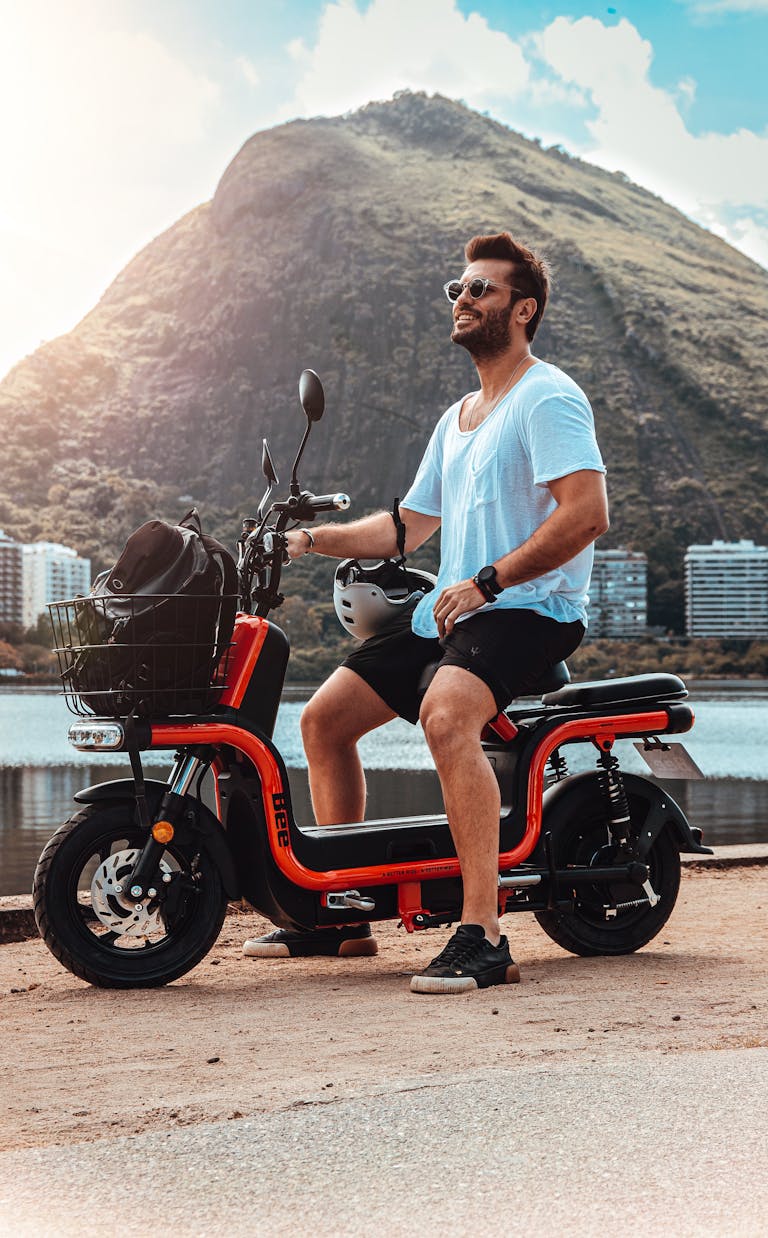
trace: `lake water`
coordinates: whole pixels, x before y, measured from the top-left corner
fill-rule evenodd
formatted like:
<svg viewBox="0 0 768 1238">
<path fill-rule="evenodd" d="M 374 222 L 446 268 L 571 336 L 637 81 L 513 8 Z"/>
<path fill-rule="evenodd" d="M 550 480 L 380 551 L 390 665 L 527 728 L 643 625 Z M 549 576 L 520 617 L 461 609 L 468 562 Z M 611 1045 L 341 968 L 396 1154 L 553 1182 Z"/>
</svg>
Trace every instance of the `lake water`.
<svg viewBox="0 0 768 1238">
<path fill-rule="evenodd" d="M 78 754 L 67 744 L 66 733 L 73 719 L 57 692 L 0 689 L 0 895 L 28 892 L 37 858 L 52 831 L 73 812 L 72 795 L 81 787 L 113 777 L 131 776 L 127 758 Z M 691 821 L 703 829 L 707 843 L 768 841 L 768 687 L 730 684 L 691 692 L 697 720 L 693 732 L 680 738 L 706 776 L 704 781 L 665 784 Z M 439 788 L 421 729 L 398 719 L 361 741 L 361 754 L 368 773 L 368 817 L 400 816 L 441 810 Z M 303 701 L 290 699 L 282 704 L 274 738 L 288 765 L 296 814 L 299 821 L 311 821 L 304 756 L 297 727 Z M 645 765 L 628 740 L 615 747 L 625 769 L 647 774 Z M 574 772 L 594 767 L 592 751 L 580 746 L 568 749 L 569 766 Z M 146 753 L 145 763 L 157 777 L 167 765 L 167 755 Z"/>
</svg>

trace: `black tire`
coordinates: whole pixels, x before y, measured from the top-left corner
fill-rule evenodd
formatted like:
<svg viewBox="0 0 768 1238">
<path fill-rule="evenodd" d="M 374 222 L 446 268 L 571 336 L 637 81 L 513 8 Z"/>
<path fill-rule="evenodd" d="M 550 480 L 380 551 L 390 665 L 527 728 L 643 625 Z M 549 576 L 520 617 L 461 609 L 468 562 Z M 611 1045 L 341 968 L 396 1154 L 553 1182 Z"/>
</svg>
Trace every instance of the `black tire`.
<svg viewBox="0 0 768 1238">
<path fill-rule="evenodd" d="M 648 865 L 651 887 L 660 897 L 655 906 L 645 903 L 637 907 L 618 909 L 614 917 L 606 918 L 606 908 L 643 899 L 643 888 L 628 882 L 581 884 L 571 887 L 575 905 L 572 911 L 539 911 L 534 915 L 549 937 L 566 950 L 579 956 L 622 955 L 637 951 L 657 935 L 672 913 L 679 890 L 681 868 L 679 852 L 669 829 L 665 827 L 656 838 L 645 861 Z M 614 861 L 615 851 L 606 821 L 604 801 L 595 780 L 591 793 L 571 820 L 564 824 L 553 841 L 558 870 L 568 866 L 606 866 Z M 644 819 L 648 804 L 629 795 L 630 812 L 634 824 Z"/>
<path fill-rule="evenodd" d="M 91 885 L 111 864 L 113 876 L 120 878 L 121 857 L 142 847 L 148 835 L 135 824 L 133 801 L 88 805 L 60 827 L 44 848 L 36 869 L 33 887 L 34 910 L 40 935 L 56 958 L 73 974 L 95 986 L 110 988 L 140 988 L 161 986 L 189 972 L 208 952 L 218 937 L 228 904 L 218 869 L 205 852 L 169 845 L 160 861 L 164 871 L 172 876 L 168 887 L 160 887 L 160 898 L 154 903 L 148 901 L 144 917 L 132 913 L 124 896 L 98 886 L 95 905 L 90 897 Z M 176 881 L 172 918 L 161 900 Z M 109 923 L 122 925 L 133 918 L 131 933 L 110 931 Z M 107 922 L 103 923 L 93 906 L 100 906 Z"/>
</svg>

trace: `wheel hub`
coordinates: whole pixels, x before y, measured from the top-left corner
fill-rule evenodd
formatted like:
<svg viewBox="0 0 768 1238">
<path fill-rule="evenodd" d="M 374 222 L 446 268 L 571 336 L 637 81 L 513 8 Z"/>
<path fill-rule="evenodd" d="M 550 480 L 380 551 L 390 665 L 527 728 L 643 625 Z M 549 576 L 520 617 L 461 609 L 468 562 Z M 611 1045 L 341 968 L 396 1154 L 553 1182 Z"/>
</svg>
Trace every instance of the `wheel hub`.
<svg viewBox="0 0 768 1238">
<path fill-rule="evenodd" d="M 126 885 L 140 854 L 140 848 L 131 848 L 113 853 L 99 865 L 91 883 L 91 897 L 93 910 L 101 923 L 110 931 L 121 936 L 139 937 L 166 932 L 157 902 L 146 897 L 139 901 L 132 899 Z M 159 868 L 162 875 L 171 874 L 172 870 L 166 861 L 161 859 Z"/>
</svg>

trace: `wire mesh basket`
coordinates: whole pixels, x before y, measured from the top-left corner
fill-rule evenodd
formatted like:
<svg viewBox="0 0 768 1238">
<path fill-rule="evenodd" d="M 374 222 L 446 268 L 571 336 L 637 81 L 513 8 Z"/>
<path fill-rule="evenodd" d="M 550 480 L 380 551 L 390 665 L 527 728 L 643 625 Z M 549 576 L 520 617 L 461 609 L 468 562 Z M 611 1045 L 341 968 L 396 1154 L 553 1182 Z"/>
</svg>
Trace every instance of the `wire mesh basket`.
<svg viewBox="0 0 768 1238">
<path fill-rule="evenodd" d="M 117 597 L 109 595 L 83 597 L 48 605 L 63 688 L 70 711 L 80 716 L 126 717 L 131 711 L 141 716 L 163 717 L 207 712 L 215 706 L 226 686 L 232 626 L 237 600 L 235 596 L 134 594 Z"/>
</svg>

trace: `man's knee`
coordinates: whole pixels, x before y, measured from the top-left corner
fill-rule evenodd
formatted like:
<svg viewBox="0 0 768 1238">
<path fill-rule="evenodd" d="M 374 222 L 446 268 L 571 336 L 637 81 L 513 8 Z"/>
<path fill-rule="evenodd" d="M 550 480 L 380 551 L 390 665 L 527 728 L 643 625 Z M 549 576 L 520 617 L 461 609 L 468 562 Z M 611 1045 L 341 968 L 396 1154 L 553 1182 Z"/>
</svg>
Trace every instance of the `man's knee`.
<svg viewBox="0 0 768 1238">
<path fill-rule="evenodd" d="M 338 670 L 315 694 L 305 706 L 300 721 L 302 737 L 306 751 L 308 745 L 315 749 L 332 748 L 355 744 L 362 735 L 387 721 L 394 715 L 358 676 L 350 672 L 343 674 Z"/>
<path fill-rule="evenodd" d="M 450 751 L 460 741 L 459 734 L 462 728 L 457 717 L 457 711 L 450 703 L 443 700 L 430 700 L 427 696 L 422 704 L 419 719 L 428 745 L 433 755 Z"/>
<path fill-rule="evenodd" d="M 334 719 L 337 713 L 332 703 L 319 692 L 312 697 L 303 708 L 300 719 L 300 729 L 305 748 L 308 743 L 313 745 L 322 744 L 323 740 L 329 738 L 334 729 Z"/>
<path fill-rule="evenodd" d="M 479 740 L 484 726 L 498 711 L 491 690 L 485 683 L 462 668 L 446 667 L 440 670 L 423 700 L 419 718 L 428 744 L 434 757 L 443 756 L 447 759 Z"/>
</svg>

